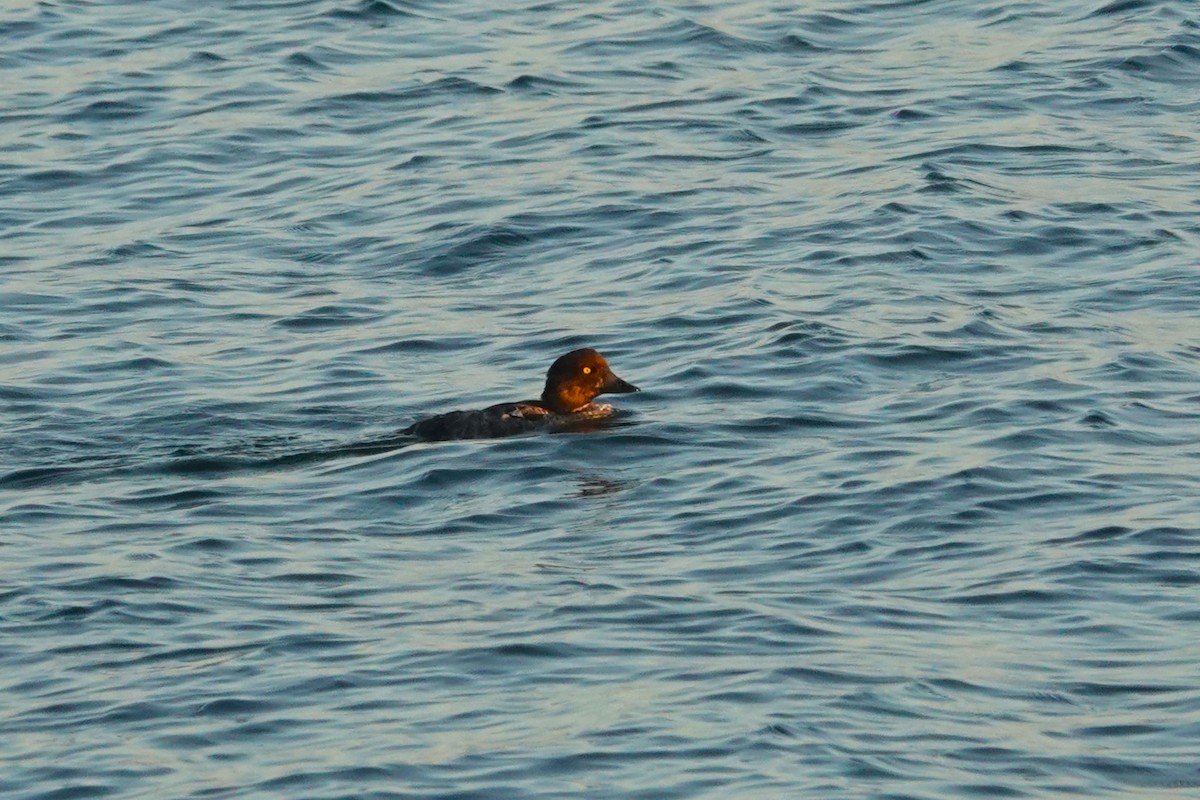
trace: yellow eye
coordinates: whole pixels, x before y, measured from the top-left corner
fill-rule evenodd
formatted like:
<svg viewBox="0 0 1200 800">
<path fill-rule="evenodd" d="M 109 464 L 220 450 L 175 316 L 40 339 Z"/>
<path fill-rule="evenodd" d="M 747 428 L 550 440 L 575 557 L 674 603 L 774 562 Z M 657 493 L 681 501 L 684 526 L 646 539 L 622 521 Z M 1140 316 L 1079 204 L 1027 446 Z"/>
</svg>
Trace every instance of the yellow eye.
<svg viewBox="0 0 1200 800">
<path fill-rule="evenodd" d="M 582 369 L 583 374 L 587 375 L 591 373 L 593 368 L 586 366 Z"/>
</svg>

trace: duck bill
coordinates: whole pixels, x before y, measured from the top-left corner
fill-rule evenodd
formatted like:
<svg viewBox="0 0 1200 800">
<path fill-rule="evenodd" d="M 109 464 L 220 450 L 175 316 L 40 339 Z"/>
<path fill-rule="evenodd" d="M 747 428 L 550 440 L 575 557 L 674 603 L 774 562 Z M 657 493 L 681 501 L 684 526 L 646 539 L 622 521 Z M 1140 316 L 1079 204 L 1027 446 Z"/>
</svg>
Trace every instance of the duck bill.
<svg viewBox="0 0 1200 800">
<path fill-rule="evenodd" d="M 640 392 L 639 388 L 610 372 L 602 388 L 602 393 L 629 393 Z"/>
</svg>

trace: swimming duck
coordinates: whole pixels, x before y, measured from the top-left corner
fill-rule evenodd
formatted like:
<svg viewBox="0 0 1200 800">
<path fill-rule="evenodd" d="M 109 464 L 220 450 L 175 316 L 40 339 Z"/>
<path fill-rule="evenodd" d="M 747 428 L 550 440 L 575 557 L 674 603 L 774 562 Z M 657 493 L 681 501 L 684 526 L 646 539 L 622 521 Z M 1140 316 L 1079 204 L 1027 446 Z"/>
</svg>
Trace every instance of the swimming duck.
<svg viewBox="0 0 1200 800">
<path fill-rule="evenodd" d="M 479 410 L 453 411 L 421 420 L 402 431 L 426 440 L 475 439 L 501 437 L 547 429 L 552 430 L 568 428 L 576 424 L 613 416 L 613 406 L 591 402 L 600 394 L 639 392 L 638 388 L 615 375 L 602 355 L 594 349 L 582 348 L 558 357 L 548 370 L 544 389 L 540 399 L 498 404 Z"/>
</svg>

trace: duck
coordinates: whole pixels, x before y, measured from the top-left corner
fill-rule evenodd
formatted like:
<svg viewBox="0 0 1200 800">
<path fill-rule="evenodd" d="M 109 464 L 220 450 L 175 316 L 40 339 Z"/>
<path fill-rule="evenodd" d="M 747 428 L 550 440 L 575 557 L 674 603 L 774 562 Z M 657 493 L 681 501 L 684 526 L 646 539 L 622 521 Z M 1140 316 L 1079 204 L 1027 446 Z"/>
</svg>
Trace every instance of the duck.
<svg viewBox="0 0 1200 800">
<path fill-rule="evenodd" d="M 581 348 L 557 357 L 548 370 L 543 391 L 539 399 L 496 404 L 479 410 L 455 410 L 418 421 L 400 432 L 427 441 L 496 438 L 547 430 L 563 430 L 611 417 L 616 413 L 611 405 L 594 403 L 594 399 L 601 394 L 639 393 L 640 388 L 615 375 L 604 357 L 594 348 Z"/>
</svg>

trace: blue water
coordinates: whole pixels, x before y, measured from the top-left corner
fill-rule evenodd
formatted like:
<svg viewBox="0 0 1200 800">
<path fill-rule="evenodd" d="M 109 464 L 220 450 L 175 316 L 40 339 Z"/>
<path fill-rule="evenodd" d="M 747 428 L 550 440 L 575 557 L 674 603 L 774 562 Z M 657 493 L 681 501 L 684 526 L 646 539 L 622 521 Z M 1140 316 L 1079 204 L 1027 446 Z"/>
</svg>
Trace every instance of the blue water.
<svg viewBox="0 0 1200 800">
<path fill-rule="evenodd" d="M 207 2 L 8 2 L 0 12 L 0 790 L 4 798 L 864 798 L 1179 798 L 1200 796 L 1200 15 L 1189 0 L 824 0 L 808 3 L 474 2 L 326 0 Z M 423 415 L 535 395 L 554 356 L 592 345 L 644 392 L 611 399 L 626 416 L 601 431 L 417 445 L 395 433 Z"/>
</svg>

